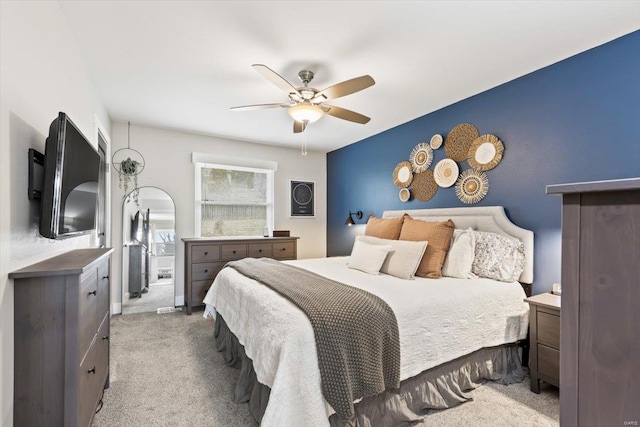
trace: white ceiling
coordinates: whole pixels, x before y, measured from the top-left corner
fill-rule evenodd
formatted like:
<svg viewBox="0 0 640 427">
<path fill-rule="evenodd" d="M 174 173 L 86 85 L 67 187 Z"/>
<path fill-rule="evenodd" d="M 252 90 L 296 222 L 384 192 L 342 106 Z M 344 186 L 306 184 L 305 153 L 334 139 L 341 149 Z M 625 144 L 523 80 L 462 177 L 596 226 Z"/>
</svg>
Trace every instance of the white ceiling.
<svg viewBox="0 0 640 427">
<path fill-rule="evenodd" d="M 305 131 L 310 150 L 329 151 L 348 145 L 606 42 L 640 28 L 640 1 L 601 1 L 267 1 L 59 1 L 101 97 L 112 120 L 275 145 L 299 147 L 302 135 L 292 133 L 292 120 L 285 109 L 238 112 L 229 111 L 230 107 L 249 104 L 287 102 L 287 95 L 250 67 L 255 63 L 265 64 L 298 87 L 297 72 L 308 68 L 317 74 L 311 86 L 319 89 L 368 73 L 377 83 L 371 88 L 331 102 L 337 106 L 350 109 L 372 117 L 367 125 L 356 124 L 325 115 Z"/>
</svg>

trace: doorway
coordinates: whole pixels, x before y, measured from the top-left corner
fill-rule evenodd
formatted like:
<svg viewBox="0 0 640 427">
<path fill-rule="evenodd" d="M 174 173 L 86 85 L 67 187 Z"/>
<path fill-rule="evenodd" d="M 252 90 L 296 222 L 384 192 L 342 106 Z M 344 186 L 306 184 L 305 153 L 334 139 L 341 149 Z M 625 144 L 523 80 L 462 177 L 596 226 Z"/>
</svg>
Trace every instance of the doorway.
<svg viewBox="0 0 640 427">
<path fill-rule="evenodd" d="M 128 195 L 123 202 L 123 213 L 122 288 L 122 314 L 175 311 L 175 205 L 171 196 L 161 189 L 154 187 L 141 187 Z"/>
</svg>

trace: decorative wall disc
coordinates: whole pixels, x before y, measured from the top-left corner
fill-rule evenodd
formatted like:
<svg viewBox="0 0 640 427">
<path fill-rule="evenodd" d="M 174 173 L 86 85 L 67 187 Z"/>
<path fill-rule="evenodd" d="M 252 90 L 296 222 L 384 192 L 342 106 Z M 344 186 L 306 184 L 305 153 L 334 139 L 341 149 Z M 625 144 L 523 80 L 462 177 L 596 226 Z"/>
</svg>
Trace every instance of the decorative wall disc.
<svg viewBox="0 0 640 427">
<path fill-rule="evenodd" d="M 410 155 L 410 161 L 413 167 L 414 172 L 418 173 L 423 171 L 427 169 L 431 164 L 433 160 L 433 151 L 429 144 L 423 142 L 416 145 L 413 149 Z"/>
<path fill-rule="evenodd" d="M 454 127 L 447 136 L 445 142 L 445 151 L 448 157 L 457 162 L 467 160 L 470 147 L 474 140 L 479 137 L 479 133 L 477 129 L 474 125 L 467 123 L 463 123 Z"/>
<path fill-rule="evenodd" d="M 399 192 L 399 198 L 402 202 L 406 202 L 408 201 L 410 197 L 410 193 L 409 189 L 405 188 L 401 188 Z"/>
<path fill-rule="evenodd" d="M 437 185 L 441 187 L 446 188 L 450 187 L 455 184 L 458 178 L 459 174 L 459 168 L 456 162 L 448 158 L 446 158 L 439 161 L 434 168 L 434 178 Z"/>
<path fill-rule="evenodd" d="M 442 135 L 438 134 L 434 134 L 436 135 L 433 135 L 430 141 L 430 147 L 434 150 L 440 148 L 443 142 L 443 138 Z"/>
<path fill-rule="evenodd" d="M 407 161 L 402 161 L 396 166 L 393 172 L 393 179 L 394 183 L 397 187 L 402 188 L 408 187 L 411 183 L 413 178 L 412 168 L 412 164 Z"/>
<path fill-rule="evenodd" d="M 504 147 L 503 143 L 495 136 L 490 134 L 485 134 L 474 140 L 469 149 L 468 156 L 468 162 L 471 167 L 479 171 L 485 171 L 490 170 L 499 164 L 502 158 Z"/>
<path fill-rule="evenodd" d="M 433 171 L 427 169 L 422 172 L 414 174 L 414 177 L 411 189 L 411 193 L 412 193 L 415 199 L 422 201 L 427 201 L 431 199 L 436 193 L 438 187 L 434 179 Z"/>
<path fill-rule="evenodd" d="M 464 203 L 471 204 L 479 202 L 488 192 L 489 184 L 487 175 L 483 172 L 472 169 L 468 169 L 463 171 L 458 180 L 455 189 L 457 197 Z"/>
</svg>

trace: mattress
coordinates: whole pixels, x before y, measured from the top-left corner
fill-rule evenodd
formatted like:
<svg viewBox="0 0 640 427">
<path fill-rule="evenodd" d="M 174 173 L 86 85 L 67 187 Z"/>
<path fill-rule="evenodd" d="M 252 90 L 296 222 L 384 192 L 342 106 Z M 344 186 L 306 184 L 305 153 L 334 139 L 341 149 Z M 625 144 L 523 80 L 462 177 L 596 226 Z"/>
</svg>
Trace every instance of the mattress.
<svg viewBox="0 0 640 427">
<path fill-rule="evenodd" d="M 348 257 L 334 257 L 286 262 L 353 286 L 364 289 L 384 299 L 394 311 L 398 322 L 401 352 L 401 380 L 408 379 L 426 370 L 471 353 L 481 348 L 515 342 L 526 337 L 528 322 L 528 305 L 524 303 L 525 293 L 518 282 L 508 283 L 485 279 L 456 279 L 452 278 L 403 280 L 387 275 L 370 275 L 347 267 Z M 328 417 L 334 412 L 322 396 L 313 330 L 307 318 L 296 306 L 267 287 L 243 276 L 234 269 L 226 268 L 219 273 L 204 300 L 206 306 L 205 317 L 219 312 L 245 349 L 247 356 L 252 359 L 258 381 L 271 388 L 269 402 L 262 420 L 261 426 L 329 426 Z"/>
</svg>

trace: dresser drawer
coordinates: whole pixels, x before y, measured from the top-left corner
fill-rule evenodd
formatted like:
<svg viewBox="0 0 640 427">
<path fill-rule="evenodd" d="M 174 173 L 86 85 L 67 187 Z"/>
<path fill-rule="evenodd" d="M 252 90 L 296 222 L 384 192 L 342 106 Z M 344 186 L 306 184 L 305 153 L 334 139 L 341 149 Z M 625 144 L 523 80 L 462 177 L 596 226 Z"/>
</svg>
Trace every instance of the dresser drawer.
<svg viewBox="0 0 640 427">
<path fill-rule="evenodd" d="M 293 242 L 278 242 L 273 244 L 273 257 L 276 259 L 295 259 L 295 246 Z"/>
<path fill-rule="evenodd" d="M 109 311 L 110 291 L 109 280 L 110 282 L 109 260 L 107 260 L 98 266 L 98 275 L 97 279 L 98 283 L 97 290 L 98 290 L 97 301 L 97 316 L 98 322 L 101 321 L 105 314 Z"/>
<path fill-rule="evenodd" d="M 207 292 L 212 284 L 212 280 L 204 280 L 202 281 L 195 281 L 191 282 L 191 304 L 196 305 L 203 305 L 203 300 Z"/>
<path fill-rule="evenodd" d="M 96 270 L 91 270 L 93 271 L 82 278 L 79 289 L 78 326 L 78 360 L 82 360 L 95 336 L 99 320 L 96 313 L 98 304 L 97 297 L 98 290 L 97 287 L 97 274 Z"/>
<path fill-rule="evenodd" d="M 555 315 L 539 311 L 537 314 L 537 334 L 538 342 L 559 350 L 560 347 L 560 317 Z"/>
<path fill-rule="evenodd" d="M 217 261 L 221 259 L 220 256 L 221 252 L 220 245 L 196 245 L 191 247 L 191 262 L 200 262 Z"/>
<path fill-rule="evenodd" d="M 78 403 L 78 426 L 89 426 L 95 411 L 98 398 L 98 381 L 96 367 L 97 369 L 97 350 L 96 341 L 93 341 L 84 359 L 78 369 Z"/>
<path fill-rule="evenodd" d="M 101 391 L 105 384 L 109 370 L 109 357 L 110 323 L 109 314 L 108 312 L 102 320 L 96 339 L 97 350 L 96 373 L 98 389 Z"/>
<path fill-rule="evenodd" d="M 560 352 L 544 345 L 538 344 L 537 348 L 538 350 L 538 373 L 546 375 L 554 379 L 559 380 L 559 364 Z"/>
<path fill-rule="evenodd" d="M 225 262 L 213 262 L 211 263 L 204 263 L 192 264 L 191 269 L 191 274 L 192 280 L 196 281 L 203 280 L 208 280 L 212 281 L 220 270 L 225 266 Z"/>
<path fill-rule="evenodd" d="M 247 257 L 247 244 L 222 244 L 222 259 L 226 261 L 239 259 Z"/>
<path fill-rule="evenodd" d="M 272 243 L 260 243 L 258 244 L 248 244 L 248 256 L 256 258 L 265 257 L 272 258 Z"/>
</svg>

